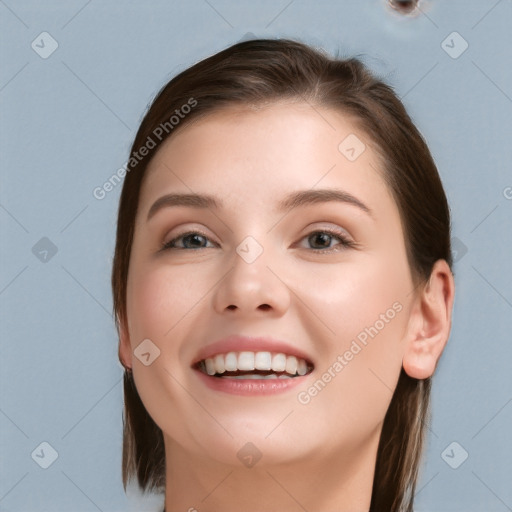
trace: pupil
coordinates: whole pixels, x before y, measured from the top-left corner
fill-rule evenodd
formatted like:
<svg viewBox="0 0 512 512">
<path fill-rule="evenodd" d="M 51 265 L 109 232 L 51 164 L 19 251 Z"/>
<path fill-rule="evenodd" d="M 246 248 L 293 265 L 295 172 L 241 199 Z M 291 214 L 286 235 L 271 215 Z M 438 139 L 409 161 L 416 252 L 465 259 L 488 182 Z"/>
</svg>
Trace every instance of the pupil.
<svg viewBox="0 0 512 512">
<path fill-rule="evenodd" d="M 313 236 L 315 241 L 319 240 L 323 240 L 324 243 L 320 242 L 320 245 L 324 247 L 329 245 L 330 235 L 325 233 L 319 233 Z"/>
<path fill-rule="evenodd" d="M 194 240 L 192 243 L 193 247 L 195 245 L 196 247 L 201 245 L 201 239 L 204 238 L 200 235 L 193 234 L 195 235 L 187 235 L 189 236 L 184 239 L 190 241 Z"/>
</svg>

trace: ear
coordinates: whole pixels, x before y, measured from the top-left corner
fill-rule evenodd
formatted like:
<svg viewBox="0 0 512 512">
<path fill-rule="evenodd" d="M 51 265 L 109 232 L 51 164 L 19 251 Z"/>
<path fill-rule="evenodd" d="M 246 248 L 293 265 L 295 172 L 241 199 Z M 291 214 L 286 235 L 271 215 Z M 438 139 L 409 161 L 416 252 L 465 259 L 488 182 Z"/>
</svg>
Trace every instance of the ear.
<svg viewBox="0 0 512 512">
<path fill-rule="evenodd" d="M 119 333 L 119 341 L 118 356 L 121 363 L 125 368 L 132 368 L 132 352 L 129 334 L 127 323 L 123 316 L 118 317 Z"/>
<path fill-rule="evenodd" d="M 429 281 L 418 293 L 412 308 L 408 326 L 402 364 L 405 371 L 409 376 L 418 379 L 424 379 L 433 375 L 440 357 L 450 334 L 455 285 L 452 273 L 446 260 L 438 260 L 433 267 Z"/>
</svg>

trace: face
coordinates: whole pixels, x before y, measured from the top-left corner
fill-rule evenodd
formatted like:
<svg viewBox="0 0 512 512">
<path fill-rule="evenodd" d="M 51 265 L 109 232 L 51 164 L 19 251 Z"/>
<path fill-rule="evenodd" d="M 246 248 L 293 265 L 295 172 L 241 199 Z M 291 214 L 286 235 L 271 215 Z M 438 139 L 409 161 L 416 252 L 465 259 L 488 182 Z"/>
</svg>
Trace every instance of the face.
<svg viewBox="0 0 512 512">
<path fill-rule="evenodd" d="M 347 117 L 338 112 L 301 103 L 279 104 L 257 110 L 228 109 L 187 125 L 165 142 L 149 165 L 140 196 L 127 286 L 127 322 L 122 331 L 120 352 L 124 361 L 132 366 L 136 387 L 148 412 L 163 431 L 166 445 L 204 460 L 238 464 L 237 452 L 250 441 L 263 455 L 262 463 L 292 462 L 328 454 L 350 456 L 369 443 L 376 442 L 401 369 L 413 287 L 398 209 L 381 175 L 381 165 L 368 137 Z M 171 194 L 197 194 L 215 197 L 217 204 L 202 205 L 158 199 Z M 302 201 L 286 204 L 286 200 L 302 191 Z"/>
</svg>

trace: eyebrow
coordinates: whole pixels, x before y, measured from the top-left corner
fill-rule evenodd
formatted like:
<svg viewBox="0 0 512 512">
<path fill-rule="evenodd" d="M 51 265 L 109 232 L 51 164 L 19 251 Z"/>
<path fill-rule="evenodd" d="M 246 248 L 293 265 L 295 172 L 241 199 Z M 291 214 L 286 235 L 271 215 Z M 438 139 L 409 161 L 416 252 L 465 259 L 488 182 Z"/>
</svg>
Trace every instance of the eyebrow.
<svg viewBox="0 0 512 512">
<path fill-rule="evenodd" d="M 373 216 L 372 210 L 365 204 L 355 196 L 345 191 L 338 189 L 312 189 L 293 192 L 287 196 L 278 203 L 275 211 L 279 213 L 287 212 L 295 208 L 319 203 L 330 202 L 339 202 L 349 204 L 355 206 L 369 215 Z M 222 200 L 213 196 L 205 194 L 188 193 L 172 193 L 163 196 L 156 200 L 149 210 L 147 217 L 147 222 L 161 209 L 181 206 L 199 209 L 222 209 L 224 204 Z"/>
</svg>

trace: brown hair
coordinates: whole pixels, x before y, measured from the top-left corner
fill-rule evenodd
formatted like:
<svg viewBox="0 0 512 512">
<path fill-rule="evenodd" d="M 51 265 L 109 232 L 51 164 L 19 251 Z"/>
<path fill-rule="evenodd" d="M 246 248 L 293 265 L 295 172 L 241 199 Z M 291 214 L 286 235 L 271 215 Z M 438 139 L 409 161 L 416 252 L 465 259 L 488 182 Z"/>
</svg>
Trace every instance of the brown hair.
<svg viewBox="0 0 512 512">
<path fill-rule="evenodd" d="M 139 194 L 147 165 L 163 141 L 184 125 L 225 107 L 268 104 L 280 100 L 296 100 L 334 109 L 353 118 L 381 158 L 383 175 L 400 211 L 411 274 L 417 287 L 428 279 L 436 260 L 443 259 L 452 267 L 449 208 L 436 166 L 424 140 L 391 87 L 377 78 L 356 58 L 341 59 L 329 57 L 323 50 L 312 48 L 300 42 L 283 39 L 260 39 L 238 43 L 197 63 L 179 74 L 161 89 L 144 117 L 134 141 L 119 204 L 116 242 L 112 273 L 113 306 L 118 334 L 120 322 L 126 320 L 126 301 L 127 279 Z M 377 455 L 370 512 L 412 511 L 415 489 L 425 436 L 425 425 L 429 418 L 431 379 L 418 380 L 408 376 L 402 368 L 396 389 L 385 417 Z M 162 431 L 148 414 L 139 396 L 130 372 L 125 372 L 124 385 L 125 402 L 122 473 L 124 487 L 135 476 L 142 491 L 165 490 L 165 455 Z M 142 146 L 153 146 L 143 159 L 134 156 Z"/>
</svg>

